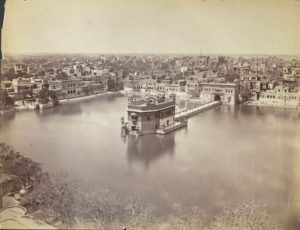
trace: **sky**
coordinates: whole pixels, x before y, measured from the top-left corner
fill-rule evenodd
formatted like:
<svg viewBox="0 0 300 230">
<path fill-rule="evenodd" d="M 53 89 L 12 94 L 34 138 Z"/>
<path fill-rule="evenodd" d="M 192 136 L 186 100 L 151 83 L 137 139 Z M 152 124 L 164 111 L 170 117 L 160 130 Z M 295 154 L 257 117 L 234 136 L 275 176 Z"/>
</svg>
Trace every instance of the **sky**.
<svg viewBox="0 0 300 230">
<path fill-rule="evenodd" d="M 277 54 L 300 55 L 300 0 L 149 0 L 6 0 L 3 33 L 3 53 L 10 53 L 158 53 L 227 54 Z"/>
</svg>

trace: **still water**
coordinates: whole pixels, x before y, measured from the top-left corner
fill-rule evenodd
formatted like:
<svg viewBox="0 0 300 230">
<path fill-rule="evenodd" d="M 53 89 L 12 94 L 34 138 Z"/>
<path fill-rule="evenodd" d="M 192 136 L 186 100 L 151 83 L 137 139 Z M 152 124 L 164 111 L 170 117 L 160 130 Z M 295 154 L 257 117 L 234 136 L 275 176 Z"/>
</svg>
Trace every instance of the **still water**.
<svg viewBox="0 0 300 230">
<path fill-rule="evenodd" d="M 199 206 L 208 217 L 212 217 L 220 211 L 225 204 L 237 204 L 247 200 L 254 200 L 266 203 L 272 215 L 280 217 L 287 215 L 295 179 L 294 160 L 297 154 L 297 130 L 299 138 L 299 112 L 277 109 L 236 106 L 238 107 L 223 106 L 209 110 L 195 116 L 189 120 L 188 127 L 164 136 L 148 135 L 140 137 L 121 137 L 120 132 L 120 118 L 126 114 L 127 98 L 115 96 L 105 96 L 88 101 L 61 106 L 40 112 L 25 111 L 12 114 L 1 115 L 0 141 L 11 145 L 20 152 L 41 163 L 45 169 L 51 172 L 66 170 L 73 173 L 75 177 L 83 180 L 88 184 L 102 188 L 107 188 L 128 196 L 136 196 L 153 205 L 162 213 L 168 213 L 175 204 L 180 204 L 184 206 Z"/>
</svg>

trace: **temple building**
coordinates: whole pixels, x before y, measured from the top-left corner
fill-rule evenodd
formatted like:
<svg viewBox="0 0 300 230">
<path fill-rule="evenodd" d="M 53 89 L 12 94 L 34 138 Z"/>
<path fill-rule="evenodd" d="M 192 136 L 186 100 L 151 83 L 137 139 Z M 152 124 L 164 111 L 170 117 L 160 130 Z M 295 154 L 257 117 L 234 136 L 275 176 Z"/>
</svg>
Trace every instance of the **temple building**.
<svg viewBox="0 0 300 230">
<path fill-rule="evenodd" d="M 178 124 L 175 124 L 175 98 L 167 98 L 163 95 L 159 95 L 157 96 L 149 96 L 144 99 L 140 99 L 136 100 L 129 98 L 128 102 L 129 102 L 127 111 L 128 115 L 128 121 L 127 126 L 130 132 L 135 132 L 142 135 L 145 134 L 156 133 L 160 133 L 164 134 L 166 130 L 172 131 L 174 129 L 178 128 Z"/>
</svg>

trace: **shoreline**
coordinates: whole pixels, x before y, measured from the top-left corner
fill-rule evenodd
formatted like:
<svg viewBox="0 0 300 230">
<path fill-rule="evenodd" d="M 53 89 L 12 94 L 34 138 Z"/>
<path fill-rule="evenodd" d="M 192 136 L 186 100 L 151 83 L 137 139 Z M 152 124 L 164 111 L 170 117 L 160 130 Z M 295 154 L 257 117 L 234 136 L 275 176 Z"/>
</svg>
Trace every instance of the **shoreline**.
<svg viewBox="0 0 300 230">
<path fill-rule="evenodd" d="M 66 104 L 80 102 L 90 100 L 101 96 L 114 95 L 121 95 L 125 96 L 129 93 L 125 90 L 119 90 L 121 91 L 104 92 L 96 94 L 85 96 L 69 98 L 70 99 L 63 99 L 59 100 L 59 102 L 58 106 L 61 106 Z M 280 109 L 284 109 L 291 110 L 300 111 L 300 107 L 296 106 L 297 107 L 291 106 L 285 106 L 273 104 L 258 103 L 254 103 L 250 101 L 246 101 L 248 102 L 240 103 L 240 105 L 245 106 L 250 106 L 255 107 L 253 106 L 260 107 L 269 108 Z M 30 110 L 35 110 L 31 108 L 30 109 L 29 105 L 27 106 L 16 106 L 8 109 L 2 110 L 0 110 L 0 114 L 14 113 L 16 112 Z M 199 101 L 199 99 L 190 98 L 189 100 L 194 101 Z M 50 107 L 48 108 L 52 108 L 54 107 Z"/>
<path fill-rule="evenodd" d="M 117 94 L 124 95 L 124 91 L 122 90 L 120 91 L 115 91 L 103 92 L 95 94 L 79 97 L 70 98 L 66 99 L 63 99 L 59 100 L 59 105 L 63 105 L 65 104 L 79 102 L 88 100 L 101 96 L 109 95 L 113 95 Z"/>
<path fill-rule="evenodd" d="M 251 106 L 264 107 L 280 109 L 284 109 L 293 110 L 297 111 L 300 110 L 300 107 L 298 106 L 284 106 L 280 104 L 276 104 L 272 103 L 271 104 L 265 103 L 261 103 L 260 101 L 260 103 L 248 101 L 249 102 L 243 103 L 242 104 L 242 105 L 247 106 Z"/>
<path fill-rule="evenodd" d="M 126 95 L 126 92 L 123 90 L 119 91 L 113 91 L 103 92 L 86 96 L 75 97 L 66 99 L 63 99 L 59 100 L 59 102 L 58 106 L 64 105 L 66 104 L 79 102 L 89 100 L 97 97 L 109 95 Z M 15 112 L 29 110 L 35 110 L 31 108 L 30 109 L 29 105 L 25 106 L 16 106 L 8 109 L 2 110 L 0 110 L 0 114 L 3 114 Z M 52 106 L 51 108 L 53 108 Z M 47 109 L 46 107 L 45 109 Z"/>
</svg>

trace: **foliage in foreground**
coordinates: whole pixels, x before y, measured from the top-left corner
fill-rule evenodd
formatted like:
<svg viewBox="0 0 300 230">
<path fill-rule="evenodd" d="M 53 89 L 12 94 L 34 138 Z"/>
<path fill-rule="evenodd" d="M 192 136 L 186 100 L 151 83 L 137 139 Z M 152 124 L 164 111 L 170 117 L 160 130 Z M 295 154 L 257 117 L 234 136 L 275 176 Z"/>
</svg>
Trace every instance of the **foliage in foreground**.
<svg viewBox="0 0 300 230">
<path fill-rule="evenodd" d="M 194 230 L 198 229 L 207 230 L 251 230 L 272 230 L 281 229 L 283 228 L 268 215 L 265 206 L 254 202 L 247 202 L 235 207 L 225 207 L 222 213 L 209 223 L 204 223 L 203 214 L 198 207 L 190 208 L 184 208 L 180 206 L 176 206 L 171 214 L 161 217 L 155 214 L 155 208 L 136 199 L 126 198 L 104 189 L 100 191 L 93 190 L 94 192 L 84 186 L 83 182 L 76 179 L 69 174 L 64 172 L 54 175 L 50 175 L 43 172 L 39 164 L 21 155 L 4 144 L 0 144 L 0 160 L 3 172 L 17 177 L 17 190 L 28 183 L 33 189 L 26 194 L 21 201 L 21 205 L 25 206 L 30 214 L 58 228 L 85 228 L 108 229 L 120 229 L 125 226 L 129 229 L 178 229 L 183 230 L 187 229 Z"/>
</svg>

